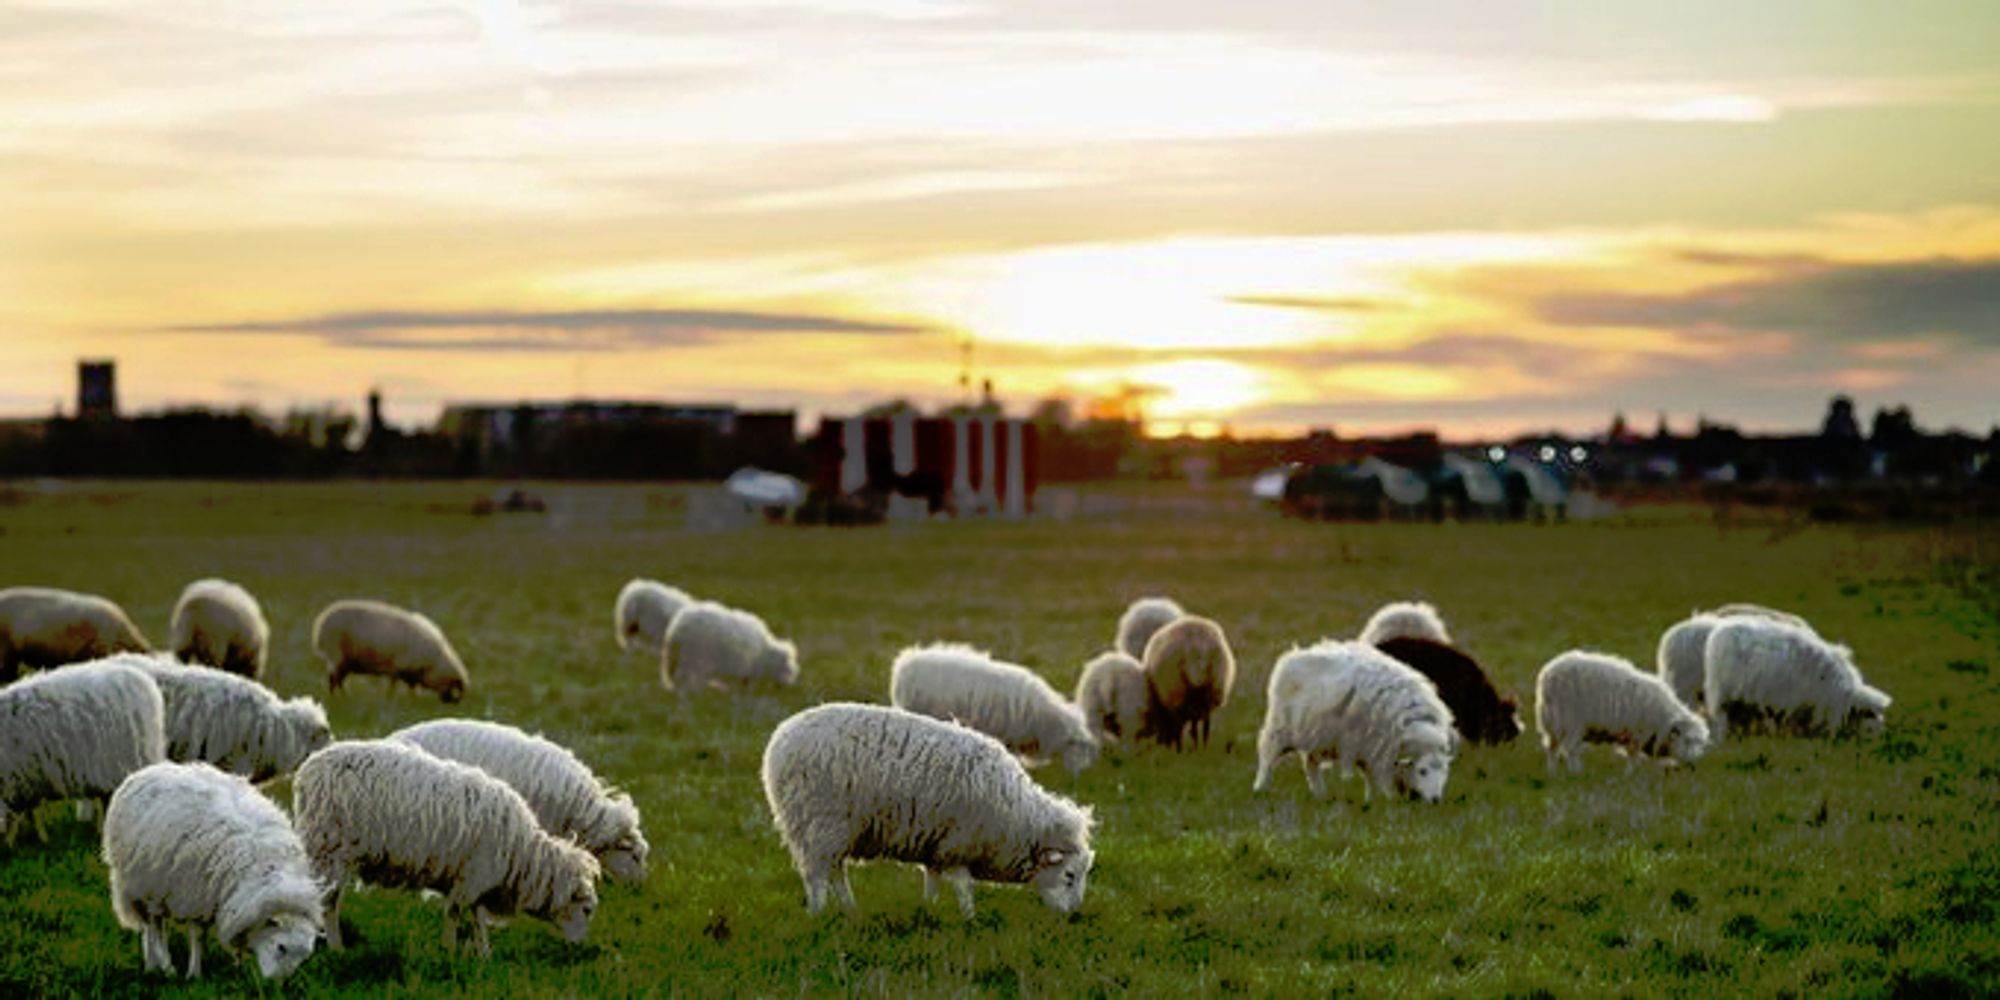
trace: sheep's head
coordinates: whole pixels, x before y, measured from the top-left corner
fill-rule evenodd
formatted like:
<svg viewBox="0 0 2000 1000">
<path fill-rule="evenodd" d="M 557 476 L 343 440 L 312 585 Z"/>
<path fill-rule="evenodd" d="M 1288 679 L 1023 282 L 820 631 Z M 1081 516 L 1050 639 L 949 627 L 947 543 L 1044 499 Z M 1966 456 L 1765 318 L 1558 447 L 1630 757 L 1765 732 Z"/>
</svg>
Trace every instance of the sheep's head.
<svg viewBox="0 0 2000 1000">
<path fill-rule="evenodd" d="M 302 915 L 286 913 L 275 917 L 252 932 L 247 939 L 248 950 L 255 956 L 261 975 L 268 979 L 282 978 L 292 972 L 311 955 L 322 929 L 318 924 Z"/>
<path fill-rule="evenodd" d="M 1073 775 L 1080 773 L 1094 764 L 1097 758 L 1099 750 L 1099 744 L 1085 732 L 1070 739 L 1060 750 L 1060 756 L 1066 769 Z"/>
<path fill-rule="evenodd" d="M 604 867 L 614 880 L 635 884 L 643 881 L 648 873 L 647 862 L 650 848 L 640 828 L 639 814 L 629 795 L 620 792 L 612 801 L 613 809 L 619 813 L 623 832 L 606 847 L 600 859 Z"/>
<path fill-rule="evenodd" d="M 1440 801 L 1449 775 L 1452 756 L 1445 749 L 1425 748 L 1397 759 L 1395 771 L 1395 784 L 1405 794 L 1422 801 L 1434 803 Z"/>
<path fill-rule="evenodd" d="M 774 640 L 759 655 L 756 666 L 756 674 L 783 686 L 791 686 L 796 684 L 799 674 L 795 644 L 788 640 Z"/>
<path fill-rule="evenodd" d="M 299 759 L 289 762 L 288 770 L 309 755 L 330 744 L 334 738 L 323 707 L 316 701 L 308 697 L 297 697 L 285 703 L 281 710 L 288 726 L 293 734 Z"/>
<path fill-rule="evenodd" d="M 447 704 L 455 704 L 463 699 L 466 686 L 465 680 L 457 677 L 449 677 L 430 685 L 438 694 L 442 703 Z"/>
<path fill-rule="evenodd" d="M 1871 687 L 1864 686 L 1858 693 L 1846 720 L 1847 727 L 1864 736 L 1878 735 L 1886 728 L 1886 710 L 1893 701 L 1887 694 Z"/>
<path fill-rule="evenodd" d="M 546 917 L 571 943 L 580 943 L 586 939 L 590 923 L 598 902 L 594 883 L 599 873 L 598 865 L 592 856 L 573 845 L 566 845 L 569 859 L 556 879 Z"/>
<path fill-rule="evenodd" d="M 1036 854 L 1036 869 L 1031 881 L 1049 907 L 1061 913 L 1070 913 L 1080 908 L 1086 892 L 1088 877 L 1094 861 L 1094 853 L 1087 847 L 1062 847 L 1050 846 L 1039 849 Z"/>
<path fill-rule="evenodd" d="M 1500 712 L 1492 714 L 1488 717 L 1480 738 L 1484 742 L 1491 744 L 1507 743 L 1518 737 L 1524 730 L 1517 699 L 1510 695 L 1500 700 Z"/>
<path fill-rule="evenodd" d="M 1709 748 L 1709 728 L 1701 718 L 1690 714 L 1671 725 L 1666 735 L 1664 750 L 1665 754 L 1678 761 L 1691 764 L 1705 754 Z"/>
</svg>

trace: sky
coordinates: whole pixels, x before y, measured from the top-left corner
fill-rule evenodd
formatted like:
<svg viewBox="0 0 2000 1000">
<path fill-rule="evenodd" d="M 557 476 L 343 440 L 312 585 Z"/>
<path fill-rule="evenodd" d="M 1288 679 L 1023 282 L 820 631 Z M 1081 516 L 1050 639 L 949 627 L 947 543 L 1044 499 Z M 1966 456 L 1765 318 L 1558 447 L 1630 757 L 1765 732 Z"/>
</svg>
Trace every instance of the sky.
<svg viewBox="0 0 2000 1000">
<path fill-rule="evenodd" d="M 1699 416 L 1762 431 L 1814 427 L 1837 391 L 1862 407 L 1911 404 L 1921 425 L 1984 431 L 2000 419 L 2000 5 L 1953 2 L 1346 3 L 1329 0 L 694 0 L 410 3 L 397 0 L 12 0 L 0 8 L 0 416 L 70 409 L 79 358 L 116 358 L 121 406 L 358 407 L 379 386 L 393 421 L 425 425 L 450 403 L 632 397 L 798 409 L 809 420 L 900 397 L 931 407 L 961 401 L 964 369 L 1018 414 L 1047 399 L 1139 398 L 1155 432 L 1384 433 L 1428 427 L 1453 437 L 1603 429 L 1614 412 L 1687 430 Z"/>
</svg>

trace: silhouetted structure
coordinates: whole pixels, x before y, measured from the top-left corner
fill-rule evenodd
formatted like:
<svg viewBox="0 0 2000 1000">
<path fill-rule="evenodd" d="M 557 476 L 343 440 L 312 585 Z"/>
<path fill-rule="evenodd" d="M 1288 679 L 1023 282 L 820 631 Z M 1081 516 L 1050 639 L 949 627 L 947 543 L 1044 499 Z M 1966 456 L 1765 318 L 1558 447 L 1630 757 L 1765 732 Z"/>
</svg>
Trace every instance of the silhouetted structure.
<svg viewBox="0 0 2000 1000">
<path fill-rule="evenodd" d="M 78 362 L 77 415 L 78 419 L 108 420 L 117 418 L 117 408 L 115 374 L 115 362 L 110 360 L 87 360 Z"/>
</svg>

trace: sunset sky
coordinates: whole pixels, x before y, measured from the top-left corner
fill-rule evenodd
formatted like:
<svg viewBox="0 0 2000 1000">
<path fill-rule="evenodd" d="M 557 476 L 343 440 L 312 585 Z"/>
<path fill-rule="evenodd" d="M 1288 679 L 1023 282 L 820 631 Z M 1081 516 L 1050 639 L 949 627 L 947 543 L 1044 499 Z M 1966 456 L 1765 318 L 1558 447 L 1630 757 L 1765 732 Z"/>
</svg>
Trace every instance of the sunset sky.
<svg viewBox="0 0 2000 1000">
<path fill-rule="evenodd" d="M 1682 430 L 1700 414 L 1759 430 L 1812 426 L 1836 390 L 1872 407 L 1908 401 L 1923 425 L 1987 430 L 2000 406 L 2000 5 L 1951 2 L 1337 3 L 1330 0 L 681 0 L 617 2 L 11 1 L 0 8 L 0 415 L 40 415 L 70 404 L 78 357 L 116 357 L 123 407 L 347 405 L 380 385 L 397 421 L 428 423 L 446 403 L 582 396 L 714 401 L 835 413 L 893 397 L 955 402 L 963 348 L 1016 413 L 1054 392 L 1085 399 L 1148 385 L 1156 429 L 1385 431 L 1427 426 L 1460 437 L 1549 427 L 1599 431 L 1615 409 L 1649 430 L 1661 410 Z"/>
</svg>

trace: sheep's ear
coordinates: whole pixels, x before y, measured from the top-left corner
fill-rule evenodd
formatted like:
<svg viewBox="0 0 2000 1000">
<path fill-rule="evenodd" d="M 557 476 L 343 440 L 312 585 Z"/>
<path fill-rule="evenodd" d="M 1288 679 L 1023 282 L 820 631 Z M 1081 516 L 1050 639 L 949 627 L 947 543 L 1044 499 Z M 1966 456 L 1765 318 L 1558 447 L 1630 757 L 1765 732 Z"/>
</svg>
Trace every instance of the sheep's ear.
<svg viewBox="0 0 2000 1000">
<path fill-rule="evenodd" d="M 1056 848 L 1044 848 L 1038 856 L 1038 860 L 1042 867 L 1055 867 L 1063 863 L 1067 855 L 1063 850 Z"/>
</svg>

